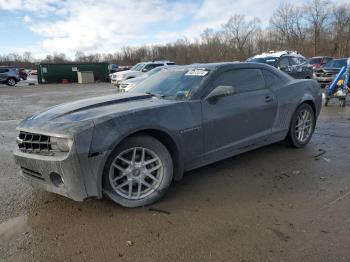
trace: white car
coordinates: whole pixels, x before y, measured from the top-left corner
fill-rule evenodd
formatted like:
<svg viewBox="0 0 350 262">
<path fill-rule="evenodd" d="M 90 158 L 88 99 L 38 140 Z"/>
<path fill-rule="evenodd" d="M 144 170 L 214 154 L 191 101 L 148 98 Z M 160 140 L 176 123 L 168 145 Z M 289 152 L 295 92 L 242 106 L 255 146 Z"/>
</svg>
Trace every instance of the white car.
<svg viewBox="0 0 350 262">
<path fill-rule="evenodd" d="M 119 86 L 122 81 L 130 79 L 141 76 L 147 72 L 157 67 L 171 65 L 175 65 L 175 63 L 174 62 L 166 61 L 156 61 L 152 62 L 145 62 L 139 63 L 134 66 L 129 70 L 113 73 L 110 78 L 111 79 L 111 83 L 115 85 L 119 88 Z"/>
<path fill-rule="evenodd" d="M 163 69 L 169 68 L 169 66 L 161 66 L 153 69 L 146 73 L 141 75 L 141 76 L 130 79 L 123 81 L 119 84 L 119 88 L 121 92 L 127 92 L 131 89 L 133 88 L 139 83 L 143 81 L 149 77 L 157 73 Z M 173 66 L 175 66 L 174 64 Z"/>
</svg>

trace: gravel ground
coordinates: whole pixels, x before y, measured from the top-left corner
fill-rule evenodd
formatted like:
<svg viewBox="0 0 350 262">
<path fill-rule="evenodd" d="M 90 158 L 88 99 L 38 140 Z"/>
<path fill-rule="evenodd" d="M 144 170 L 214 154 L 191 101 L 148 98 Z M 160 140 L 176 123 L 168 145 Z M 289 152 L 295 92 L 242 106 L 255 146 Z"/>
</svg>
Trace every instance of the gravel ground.
<svg viewBox="0 0 350 262">
<path fill-rule="evenodd" d="M 173 185 L 166 197 L 151 207 L 128 209 L 120 207 L 105 199 L 88 201 L 80 203 L 28 186 L 18 176 L 19 169 L 14 163 L 12 155 L 16 134 L 15 128 L 19 121 L 38 110 L 63 102 L 100 95 L 116 93 L 110 84 L 82 85 L 65 85 L 26 86 L 10 88 L 0 85 L 0 257 L 0 261 L 285 261 L 350 261 L 350 107 L 342 108 L 332 105 L 322 110 L 313 139 L 307 147 L 299 150 L 293 149 L 284 144 L 275 144 L 186 173 L 183 180 Z"/>
</svg>

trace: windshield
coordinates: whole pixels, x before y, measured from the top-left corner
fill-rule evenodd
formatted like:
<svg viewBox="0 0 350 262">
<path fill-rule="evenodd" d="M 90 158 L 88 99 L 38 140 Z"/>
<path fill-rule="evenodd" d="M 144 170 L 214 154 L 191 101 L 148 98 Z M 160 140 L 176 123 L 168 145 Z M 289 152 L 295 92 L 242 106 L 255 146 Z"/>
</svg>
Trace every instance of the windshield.
<svg viewBox="0 0 350 262">
<path fill-rule="evenodd" d="M 146 93 L 153 94 L 160 97 L 170 99 L 182 100 L 186 100 L 190 98 L 196 91 L 200 86 L 202 82 L 208 75 L 209 71 L 205 69 L 188 69 L 190 68 L 165 69 L 163 68 L 162 70 L 138 84 L 135 88 L 132 89 L 132 92 L 141 93 Z"/>
<path fill-rule="evenodd" d="M 157 67 L 153 69 L 148 72 L 147 73 L 148 78 L 149 77 L 153 75 L 163 69 L 165 68 L 162 67 Z"/>
<path fill-rule="evenodd" d="M 347 65 L 347 60 L 345 59 L 334 59 L 336 60 L 332 60 L 326 63 L 325 67 L 328 68 L 342 68 L 342 67 Z"/>
<path fill-rule="evenodd" d="M 309 64 L 313 65 L 318 64 L 320 64 L 322 62 L 322 58 L 311 58 L 313 59 L 309 59 Z"/>
<path fill-rule="evenodd" d="M 136 71 L 141 71 L 142 67 L 143 67 L 144 63 L 139 63 L 135 65 L 129 70 Z"/>
<path fill-rule="evenodd" d="M 262 58 L 252 58 L 248 60 L 248 62 L 259 63 L 263 63 L 268 64 L 274 66 L 277 60 L 277 58 L 275 57 L 264 57 Z"/>
</svg>

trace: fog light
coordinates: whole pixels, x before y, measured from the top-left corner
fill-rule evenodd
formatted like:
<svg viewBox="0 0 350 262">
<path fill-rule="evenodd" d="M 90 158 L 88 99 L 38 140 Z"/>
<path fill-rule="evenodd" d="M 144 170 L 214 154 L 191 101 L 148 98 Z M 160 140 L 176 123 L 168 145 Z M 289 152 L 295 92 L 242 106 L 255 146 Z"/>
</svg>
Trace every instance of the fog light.
<svg viewBox="0 0 350 262">
<path fill-rule="evenodd" d="M 51 181 L 55 186 L 60 187 L 64 185 L 64 181 L 61 175 L 58 174 L 53 172 L 53 173 L 50 174 L 50 177 Z"/>
</svg>

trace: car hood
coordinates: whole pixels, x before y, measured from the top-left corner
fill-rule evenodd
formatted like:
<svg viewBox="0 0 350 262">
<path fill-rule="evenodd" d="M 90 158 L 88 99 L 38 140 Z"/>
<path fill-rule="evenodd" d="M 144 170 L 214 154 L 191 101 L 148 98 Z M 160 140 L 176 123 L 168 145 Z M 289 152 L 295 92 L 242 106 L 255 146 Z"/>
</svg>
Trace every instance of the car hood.
<svg viewBox="0 0 350 262">
<path fill-rule="evenodd" d="M 119 94 L 91 98 L 62 104 L 50 108 L 45 111 L 39 112 L 21 122 L 17 128 L 19 130 L 37 133 L 61 134 L 66 135 L 72 134 L 80 130 L 88 128 L 98 123 L 102 122 L 119 115 L 132 114 L 132 113 L 140 110 L 144 110 L 148 108 L 165 106 L 172 103 L 178 103 L 179 101 L 166 100 L 154 97 L 152 95 L 135 93 L 125 93 Z"/>
</svg>

